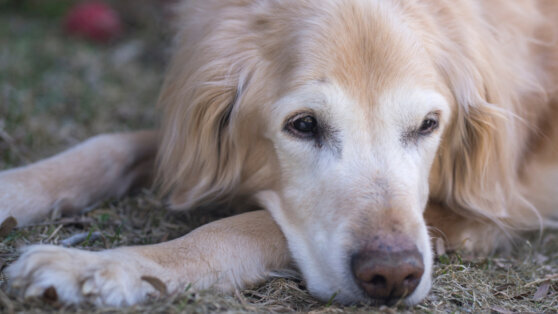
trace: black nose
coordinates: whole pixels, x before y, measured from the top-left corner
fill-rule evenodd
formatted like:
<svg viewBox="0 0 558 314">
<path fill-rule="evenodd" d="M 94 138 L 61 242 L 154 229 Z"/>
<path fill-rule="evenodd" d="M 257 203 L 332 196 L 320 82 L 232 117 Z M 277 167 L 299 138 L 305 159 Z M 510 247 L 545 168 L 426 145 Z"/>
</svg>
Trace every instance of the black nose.
<svg viewBox="0 0 558 314">
<path fill-rule="evenodd" d="M 422 256 L 416 248 L 399 251 L 395 251 L 388 247 L 388 249 L 366 250 L 359 252 L 352 257 L 351 264 L 353 273 L 358 284 L 371 298 L 388 303 L 394 299 L 399 299 L 409 295 L 415 290 L 419 283 L 424 272 L 424 265 L 422 260 Z"/>
</svg>

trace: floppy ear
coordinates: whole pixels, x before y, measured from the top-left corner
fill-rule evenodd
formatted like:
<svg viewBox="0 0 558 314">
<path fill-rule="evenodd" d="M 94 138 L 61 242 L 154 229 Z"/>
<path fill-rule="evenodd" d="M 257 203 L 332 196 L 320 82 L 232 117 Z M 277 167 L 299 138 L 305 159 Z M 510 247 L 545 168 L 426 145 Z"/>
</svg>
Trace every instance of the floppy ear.
<svg viewBox="0 0 558 314">
<path fill-rule="evenodd" d="M 485 100 L 484 95 L 479 93 L 472 96 L 473 103 L 456 103 L 453 122 L 446 132 L 431 174 L 431 196 L 458 211 L 465 210 L 486 217 L 506 217 L 507 192 L 513 187 L 514 159 L 513 152 L 508 149 L 509 134 L 507 128 L 505 115 L 501 109 Z"/>
<path fill-rule="evenodd" d="M 260 170 L 265 163 L 265 156 L 257 153 L 259 147 L 263 146 L 255 136 L 259 127 L 257 108 L 245 102 L 246 95 L 252 93 L 251 98 L 256 97 L 250 89 L 252 77 L 259 59 L 253 48 L 242 45 L 242 32 L 234 29 L 239 25 L 227 25 L 223 30 L 219 30 L 222 21 L 216 21 L 212 30 L 196 30 L 200 26 L 192 25 L 186 27 L 186 31 L 195 33 L 179 35 L 177 49 L 169 68 L 159 101 L 164 113 L 162 124 L 162 139 L 157 160 L 158 172 L 158 180 L 162 193 L 169 194 L 172 208 L 185 209 L 204 204 L 227 201 L 239 194 L 247 181 L 258 185 L 261 180 L 253 176 L 265 176 Z M 199 37 L 198 31 L 206 36 L 202 41 L 198 38 L 194 41 L 190 37 Z"/>
<path fill-rule="evenodd" d="M 519 221 L 529 215 L 529 221 L 537 225 L 537 214 L 521 195 L 517 170 L 525 149 L 522 144 L 529 131 L 524 121 L 520 120 L 521 110 L 520 102 L 525 100 L 524 95 L 537 95 L 540 88 L 527 74 L 523 75 L 518 69 L 511 69 L 512 60 L 506 58 L 509 52 L 497 51 L 501 48 L 489 46 L 493 43 L 488 39 L 483 42 L 472 40 L 462 46 L 446 47 L 436 62 L 455 100 L 453 121 L 446 132 L 430 177 L 431 198 L 435 201 L 445 204 L 457 213 L 475 216 L 491 220 L 501 226 L 515 226 L 526 225 Z M 515 208 L 530 208 L 519 213 L 510 213 Z"/>
</svg>

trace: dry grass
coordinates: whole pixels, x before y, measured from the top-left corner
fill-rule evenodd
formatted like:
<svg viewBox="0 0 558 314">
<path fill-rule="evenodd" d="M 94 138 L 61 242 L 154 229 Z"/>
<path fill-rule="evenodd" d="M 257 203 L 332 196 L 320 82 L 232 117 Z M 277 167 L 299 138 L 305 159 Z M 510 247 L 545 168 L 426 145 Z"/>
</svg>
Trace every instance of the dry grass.
<svg viewBox="0 0 558 314">
<path fill-rule="evenodd" d="M 149 127 L 156 124 L 154 105 L 163 72 L 164 59 L 158 33 L 145 29 L 130 33 L 121 41 L 111 46 L 97 46 L 67 38 L 59 30 L 55 20 L 13 14 L 0 15 L 0 170 L 21 165 L 47 156 L 77 143 L 94 134 Z M 274 279 L 264 285 L 230 295 L 220 295 L 209 291 L 193 293 L 188 291 L 163 300 L 154 300 L 148 304 L 117 311 L 160 313 L 189 312 L 281 312 L 302 311 L 331 312 L 396 311 L 441 312 L 554 312 L 558 310 L 558 235 L 550 233 L 543 236 L 541 241 L 519 241 L 513 255 L 484 258 L 465 257 L 458 254 L 438 256 L 434 271 L 434 287 L 428 299 L 415 307 L 373 308 L 365 306 L 344 307 L 318 302 L 306 292 L 303 281 L 291 279 Z M 94 250 L 132 244 L 154 243 L 177 237 L 200 225 L 227 214 L 193 212 L 179 217 L 164 210 L 164 204 L 149 191 L 142 191 L 137 195 L 121 200 L 107 201 L 80 217 L 47 221 L 35 226 L 17 229 L 0 241 L 0 268 L 17 258 L 17 248 L 32 243 L 58 243 L 74 234 L 100 232 L 100 238 L 80 243 L 78 247 Z M 0 291 L 0 312 L 116 312 L 114 309 L 96 309 L 89 305 L 68 308 L 38 300 L 25 301 L 8 297 L 3 287 Z"/>
</svg>

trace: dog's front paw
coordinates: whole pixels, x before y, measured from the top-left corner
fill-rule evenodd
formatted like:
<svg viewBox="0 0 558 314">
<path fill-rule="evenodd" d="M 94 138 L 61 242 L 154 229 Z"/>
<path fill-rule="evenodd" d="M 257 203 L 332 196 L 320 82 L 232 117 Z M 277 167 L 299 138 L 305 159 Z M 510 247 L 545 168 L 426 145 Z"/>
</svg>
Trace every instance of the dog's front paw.
<svg viewBox="0 0 558 314">
<path fill-rule="evenodd" d="M 142 272 L 146 270 L 138 261 L 136 256 L 115 251 L 92 252 L 49 245 L 36 245 L 27 248 L 19 259 L 7 268 L 6 273 L 11 291 L 22 297 L 41 297 L 54 298 L 64 303 L 75 304 L 85 302 L 93 303 L 99 306 L 126 306 L 139 303 L 151 296 L 157 296 L 164 293 L 165 285 L 158 279 Z"/>
</svg>

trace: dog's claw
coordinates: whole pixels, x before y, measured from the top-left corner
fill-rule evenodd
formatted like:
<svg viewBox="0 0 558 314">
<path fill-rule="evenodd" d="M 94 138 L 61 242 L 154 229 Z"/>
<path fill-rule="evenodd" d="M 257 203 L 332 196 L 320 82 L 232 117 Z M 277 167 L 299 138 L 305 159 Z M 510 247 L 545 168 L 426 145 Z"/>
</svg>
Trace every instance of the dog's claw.
<svg viewBox="0 0 558 314">
<path fill-rule="evenodd" d="M 43 299 L 44 299 L 50 302 L 54 302 L 58 301 L 58 295 L 55 288 L 53 286 L 49 286 L 43 293 Z"/>
<path fill-rule="evenodd" d="M 92 280 L 87 280 L 83 283 L 82 290 L 82 294 L 85 296 L 92 295 L 96 293 L 96 290 L 94 284 L 90 281 Z"/>
</svg>

